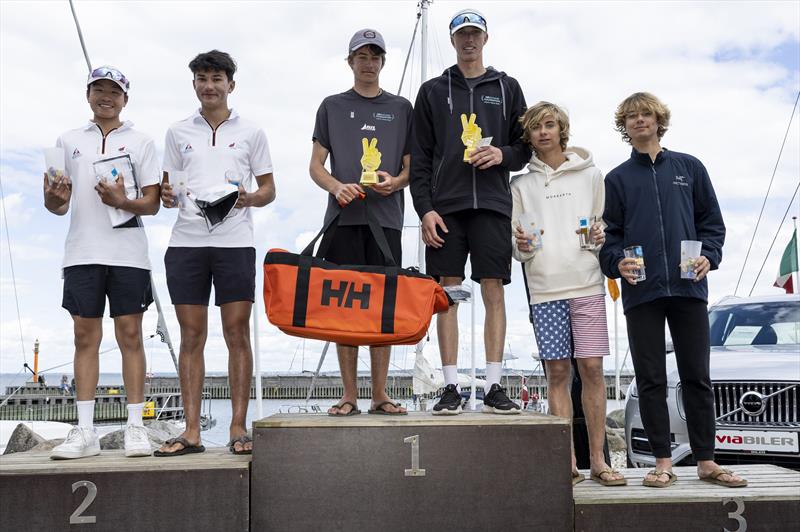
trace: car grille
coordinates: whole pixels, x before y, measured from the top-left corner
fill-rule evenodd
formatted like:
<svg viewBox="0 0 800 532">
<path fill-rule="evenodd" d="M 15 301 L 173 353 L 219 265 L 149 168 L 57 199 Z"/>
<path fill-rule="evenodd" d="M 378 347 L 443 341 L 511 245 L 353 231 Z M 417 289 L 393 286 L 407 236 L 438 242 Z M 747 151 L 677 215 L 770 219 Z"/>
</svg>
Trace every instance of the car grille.
<svg viewBox="0 0 800 532">
<path fill-rule="evenodd" d="M 794 382 L 714 382 L 713 387 L 715 402 L 715 410 L 718 426 L 734 425 L 739 426 L 763 426 L 793 428 L 800 427 L 799 405 L 798 400 L 800 393 L 800 383 Z M 740 402 L 743 394 L 750 391 L 754 391 L 764 396 L 776 395 L 764 400 L 766 405 L 764 412 L 754 416 L 745 413 L 741 408 Z M 724 415 L 738 409 L 738 411 L 729 415 Z"/>
</svg>

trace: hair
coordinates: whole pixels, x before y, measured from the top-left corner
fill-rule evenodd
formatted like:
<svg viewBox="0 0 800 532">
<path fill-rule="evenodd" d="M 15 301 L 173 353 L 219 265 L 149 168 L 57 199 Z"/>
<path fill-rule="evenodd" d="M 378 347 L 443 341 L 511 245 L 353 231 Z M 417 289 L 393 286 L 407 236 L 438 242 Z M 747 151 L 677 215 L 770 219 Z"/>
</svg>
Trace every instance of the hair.
<svg viewBox="0 0 800 532">
<path fill-rule="evenodd" d="M 233 58 L 227 53 L 215 49 L 208 52 L 197 55 L 188 65 L 193 74 L 206 71 L 224 71 L 229 81 L 233 81 L 235 73 L 237 69 L 237 65 Z"/>
<path fill-rule="evenodd" d="M 540 101 L 528 109 L 519 120 L 523 128 L 523 140 L 533 147 L 531 133 L 534 128 L 541 123 L 545 116 L 552 115 L 557 122 L 560 128 L 560 138 L 559 140 L 562 151 L 566 149 L 570 134 L 570 129 L 569 118 L 567 112 L 556 104 L 544 101 Z"/>
<path fill-rule="evenodd" d="M 381 62 L 383 67 L 385 65 L 386 57 L 386 53 L 378 46 L 374 44 L 365 45 L 373 55 L 377 55 L 381 57 Z M 351 52 L 350 51 L 346 59 L 349 65 L 357 52 L 363 47 L 361 47 Z"/>
<path fill-rule="evenodd" d="M 658 139 L 661 139 L 668 130 L 671 114 L 669 108 L 654 95 L 647 92 L 638 92 L 629 96 L 620 103 L 615 112 L 615 128 L 621 135 L 624 141 L 630 143 L 631 139 L 626 130 L 625 123 L 627 114 L 633 112 L 639 112 L 645 110 L 652 112 L 656 117 L 658 126 L 657 131 Z"/>
</svg>

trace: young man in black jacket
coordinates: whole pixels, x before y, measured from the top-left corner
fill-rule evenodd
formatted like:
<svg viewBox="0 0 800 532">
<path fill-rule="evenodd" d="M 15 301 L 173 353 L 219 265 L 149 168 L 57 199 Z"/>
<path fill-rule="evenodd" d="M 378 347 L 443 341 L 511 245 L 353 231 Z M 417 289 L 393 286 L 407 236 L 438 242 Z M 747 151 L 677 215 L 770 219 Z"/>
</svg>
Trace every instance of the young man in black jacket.
<svg viewBox="0 0 800 532">
<path fill-rule="evenodd" d="M 700 479 L 728 487 L 744 487 L 748 482 L 714 463 L 715 421 L 714 401 L 709 372 L 709 330 L 707 310 L 708 289 L 706 275 L 720 264 L 725 236 L 725 228 L 714 190 L 705 167 L 695 157 L 661 148 L 660 141 L 669 126 L 670 110 L 651 93 L 636 93 L 623 100 L 615 114 L 616 128 L 633 147 L 630 159 L 611 171 L 605 179 L 606 193 L 604 220 L 606 224 L 606 241 L 600 253 L 601 269 L 609 278 L 623 277 L 622 293 L 629 340 L 639 395 L 642 421 L 656 460 L 656 467 L 645 476 L 644 485 L 650 487 L 668 487 L 677 479 L 672 472 L 669 415 L 667 404 L 664 323 L 668 323 L 673 340 L 682 389 L 690 441 Z M 681 279 L 679 267 L 681 240 L 702 241 L 701 257 L 694 262 L 694 280 Z M 625 258 L 624 247 L 642 246 L 646 279 L 637 282 L 639 264 L 635 258 Z"/>
<path fill-rule="evenodd" d="M 511 254 L 511 203 L 509 171 L 522 169 L 531 157 L 530 147 L 522 140 L 523 131 L 519 119 L 526 109 L 525 99 L 517 81 L 503 73 L 483 65 L 482 49 L 488 40 L 486 19 L 476 10 L 462 10 L 454 16 L 449 25 L 452 44 L 457 52 L 457 64 L 421 86 L 415 103 L 410 186 L 415 209 L 422 220 L 422 238 L 426 246 L 427 272 L 448 287 L 463 282 L 466 259 L 470 256 L 473 280 L 480 283 L 486 314 L 484 333 L 487 367 L 487 389 L 483 411 L 505 414 L 519 414 L 519 406 L 509 399 L 499 384 L 506 325 L 503 285 L 510 282 Z M 461 413 L 461 399 L 457 389 L 458 326 L 456 306 L 437 317 L 437 328 L 446 388 L 433 413 L 439 415 Z"/>
</svg>

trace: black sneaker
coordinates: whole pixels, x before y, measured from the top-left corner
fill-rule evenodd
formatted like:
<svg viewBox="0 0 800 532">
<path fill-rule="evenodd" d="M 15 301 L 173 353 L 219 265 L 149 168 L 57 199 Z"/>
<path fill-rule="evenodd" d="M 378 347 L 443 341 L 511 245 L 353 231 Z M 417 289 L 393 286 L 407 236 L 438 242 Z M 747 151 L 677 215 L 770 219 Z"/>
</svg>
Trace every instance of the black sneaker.
<svg viewBox="0 0 800 532">
<path fill-rule="evenodd" d="M 484 405 L 481 411 L 485 413 L 506 414 L 519 414 L 521 410 L 519 405 L 514 402 L 507 396 L 504 388 L 495 383 L 491 387 L 489 391 L 485 396 L 484 401 Z"/>
<path fill-rule="evenodd" d="M 437 404 L 433 408 L 432 415 L 459 415 L 462 411 L 462 399 L 455 384 L 448 384 L 445 388 Z"/>
</svg>

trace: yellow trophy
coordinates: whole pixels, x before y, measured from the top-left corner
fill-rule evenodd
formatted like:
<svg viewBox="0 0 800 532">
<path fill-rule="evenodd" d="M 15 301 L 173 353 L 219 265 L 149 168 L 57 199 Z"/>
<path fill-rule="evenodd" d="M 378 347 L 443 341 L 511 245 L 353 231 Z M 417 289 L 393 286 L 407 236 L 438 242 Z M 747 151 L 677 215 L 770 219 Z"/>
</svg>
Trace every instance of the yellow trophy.
<svg viewBox="0 0 800 532">
<path fill-rule="evenodd" d="M 377 147 L 378 138 L 373 138 L 369 142 L 367 138 L 362 138 L 362 144 L 363 154 L 360 161 L 362 166 L 362 172 L 359 184 L 365 187 L 373 186 L 378 183 L 378 177 L 376 171 L 379 167 L 381 162 L 381 154 Z"/>
<path fill-rule="evenodd" d="M 471 113 L 468 121 L 466 114 L 461 114 L 461 120 L 463 131 L 461 137 L 462 143 L 464 144 L 465 148 L 463 156 L 463 162 L 469 163 L 470 159 L 482 137 L 482 130 L 475 122 L 477 114 Z"/>
</svg>

